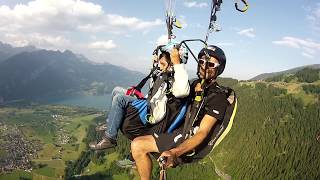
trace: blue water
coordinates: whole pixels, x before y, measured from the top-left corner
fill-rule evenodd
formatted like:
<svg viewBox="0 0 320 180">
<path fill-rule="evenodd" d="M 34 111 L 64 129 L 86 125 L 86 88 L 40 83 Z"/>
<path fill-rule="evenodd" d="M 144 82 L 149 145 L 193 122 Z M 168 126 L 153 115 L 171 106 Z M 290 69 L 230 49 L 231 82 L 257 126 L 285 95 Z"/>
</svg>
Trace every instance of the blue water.
<svg viewBox="0 0 320 180">
<path fill-rule="evenodd" d="M 110 107 L 111 103 L 111 94 L 105 94 L 107 95 L 99 96 L 74 96 L 56 97 L 52 97 L 44 99 L 41 99 L 40 102 L 50 104 L 60 104 L 64 105 L 77 106 L 93 108 L 101 110 L 106 110 Z"/>
</svg>

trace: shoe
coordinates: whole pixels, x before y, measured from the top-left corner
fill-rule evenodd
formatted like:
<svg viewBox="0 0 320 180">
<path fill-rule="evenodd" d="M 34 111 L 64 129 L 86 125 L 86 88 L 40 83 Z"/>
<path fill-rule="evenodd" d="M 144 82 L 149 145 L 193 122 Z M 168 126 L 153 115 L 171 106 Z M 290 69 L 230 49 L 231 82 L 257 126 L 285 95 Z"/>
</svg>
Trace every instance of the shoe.
<svg viewBox="0 0 320 180">
<path fill-rule="evenodd" d="M 93 142 L 89 143 L 89 148 L 93 150 L 103 150 L 115 147 L 116 145 L 117 147 L 117 144 L 115 140 L 105 137 L 103 137 L 101 141 L 97 143 L 95 142 Z"/>
<path fill-rule="evenodd" d="M 136 164 L 135 161 L 133 161 L 129 159 L 125 158 L 125 159 L 117 161 L 116 163 L 117 165 L 118 166 L 122 168 L 136 168 Z"/>
<path fill-rule="evenodd" d="M 107 129 L 107 125 L 108 124 L 104 123 L 99 125 L 94 129 L 98 132 L 101 131 L 105 131 Z"/>
</svg>

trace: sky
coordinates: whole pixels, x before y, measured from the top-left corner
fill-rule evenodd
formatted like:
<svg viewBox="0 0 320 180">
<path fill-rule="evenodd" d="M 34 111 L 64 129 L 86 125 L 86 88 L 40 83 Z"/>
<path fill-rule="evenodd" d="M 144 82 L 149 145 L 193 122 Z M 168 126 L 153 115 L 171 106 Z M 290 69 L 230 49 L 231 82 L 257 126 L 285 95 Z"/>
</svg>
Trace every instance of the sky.
<svg viewBox="0 0 320 180">
<path fill-rule="evenodd" d="M 0 41 L 19 47 L 29 45 L 33 45 L 39 48 L 51 50 L 70 50 L 78 54 L 82 54 L 92 61 L 99 63 L 109 63 L 145 73 L 149 72 L 151 65 L 151 55 L 156 46 L 166 40 L 167 32 L 165 22 L 165 6 L 168 0 L 0 0 Z M 225 52 L 227 59 L 227 65 L 222 77 L 230 77 L 243 80 L 248 79 L 262 73 L 281 71 L 300 66 L 314 64 L 320 64 L 320 0 L 268 0 L 248 0 L 250 6 L 248 12 L 240 13 L 234 9 L 234 0 L 224 0 L 221 6 L 221 11 L 217 12 L 217 23 L 222 28 L 220 32 L 211 33 L 207 43 L 221 47 Z M 176 37 L 175 41 L 179 42 L 186 39 L 204 39 L 207 31 L 209 20 L 211 1 L 207 0 L 175 0 L 174 10 L 176 17 L 183 25 L 182 29 L 175 28 L 173 31 Z M 189 56 L 187 69 L 196 72 L 195 60 Z M 197 54 L 202 47 L 201 43 L 190 43 L 193 52 Z"/>
</svg>

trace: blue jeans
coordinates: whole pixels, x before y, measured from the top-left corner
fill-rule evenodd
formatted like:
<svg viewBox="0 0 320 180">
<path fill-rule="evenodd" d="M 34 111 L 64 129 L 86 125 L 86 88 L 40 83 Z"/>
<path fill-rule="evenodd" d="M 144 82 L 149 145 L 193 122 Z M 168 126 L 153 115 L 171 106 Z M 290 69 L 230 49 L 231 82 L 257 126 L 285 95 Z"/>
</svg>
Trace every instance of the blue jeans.
<svg viewBox="0 0 320 180">
<path fill-rule="evenodd" d="M 113 90 L 112 95 L 112 101 L 111 108 L 108 114 L 108 116 L 106 120 L 107 128 L 106 127 L 105 135 L 109 138 L 116 140 L 117 138 L 118 131 L 123 120 L 124 115 L 128 106 L 132 101 L 136 100 L 136 98 L 131 96 L 125 95 L 125 94 L 127 90 L 123 88 L 119 87 L 115 87 Z"/>
</svg>

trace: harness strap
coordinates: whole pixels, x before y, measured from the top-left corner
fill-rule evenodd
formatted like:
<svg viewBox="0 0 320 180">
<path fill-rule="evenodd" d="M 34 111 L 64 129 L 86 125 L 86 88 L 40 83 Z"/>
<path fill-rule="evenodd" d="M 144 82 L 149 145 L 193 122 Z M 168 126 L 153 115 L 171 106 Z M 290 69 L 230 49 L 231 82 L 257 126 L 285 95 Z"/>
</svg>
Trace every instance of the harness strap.
<svg viewBox="0 0 320 180">
<path fill-rule="evenodd" d="M 155 72 L 157 68 L 155 67 L 153 68 L 152 68 L 151 72 L 144 78 L 143 78 L 137 86 L 133 86 L 127 90 L 126 95 L 130 95 L 131 96 L 135 95 L 138 99 L 143 99 L 144 97 L 143 92 L 142 94 L 141 90 L 144 86 L 150 77 L 152 77 L 154 72 Z"/>
<path fill-rule="evenodd" d="M 166 180 L 167 179 L 166 176 L 166 171 L 164 167 L 164 165 L 161 165 L 160 175 L 159 180 Z"/>
<path fill-rule="evenodd" d="M 135 89 L 141 91 L 141 90 L 151 76 L 152 76 L 156 69 L 156 67 L 152 68 L 151 72 L 144 78 L 143 78 L 140 82 L 136 87 Z"/>
<path fill-rule="evenodd" d="M 229 104 L 232 106 L 235 106 L 232 112 L 231 113 L 230 121 L 231 123 L 223 121 L 221 125 L 220 124 L 220 129 L 222 126 L 221 132 L 215 135 L 215 137 L 212 137 L 212 139 L 209 144 L 215 145 L 212 149 L 222 141 L 222 140 L 230 130 L 232 126 L 234 116 L 235 116 L 236 111 L 237 107 L 237 103 L 234 91 L 232 89 L 228 88 L 222 87 L 216 84 L 217 90 L 207 95 L 207 90 L 211 84 L 210 84 L 205 87 L 203 91 L 205 91 L 203 94 L 202 101 L 200 102 L 194 101 L 198 104 L 193 104 L 193 106 L 189 106 L 188 113 L 186 117 L 185 123 L 183 131 L 183 137 L 186 139 L 190 138 L 192 134 L 192 128 L 194 124 L 198 117 L 200 111 L 208 100 L 210 99 L 218 93 L 225 93 L 228 99 L 232 92 L 234 93 L 235 102 Z M 186 155 L 186 156 L 190 157 L 196 154 L 195 149 L 190 153 Z"/>
</svg>

